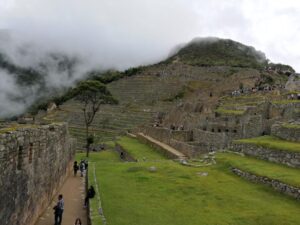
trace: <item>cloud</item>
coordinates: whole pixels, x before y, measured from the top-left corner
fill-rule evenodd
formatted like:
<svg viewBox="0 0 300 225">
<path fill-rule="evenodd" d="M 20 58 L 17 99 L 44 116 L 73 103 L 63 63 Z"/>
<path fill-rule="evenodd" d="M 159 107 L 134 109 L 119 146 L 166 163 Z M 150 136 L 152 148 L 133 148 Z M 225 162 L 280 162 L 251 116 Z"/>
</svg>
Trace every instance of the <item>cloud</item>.
<svg viewBox="0 0 300 225">
<path fill-rule="evenodd" d="M 0 117 L 9 117 L 13 115 L 16 115 L 16 112 L 23 112 L 27 107 L 27 106 L 32 104 L 35 99 L 33 93 L 35 93 L 35 88 L 37 87 L 29 87 L 20 89 L 16 83 L 15 79 L 9 74 L 6 71 L 0 70 L 1 81 L 0 84 L 0 105 L 1 103 Z M 25 99 L 24 96 L 29 96 Z"/>
<path fill-rule="evenodd" d="M 168 56 L 169 52 L 177 45 L 188 41 L 196 37 L 202 37 L 213 36 L 233 39 L 265 52 L 267 57 L 273 61 L 289 64 L 300 71 L 299 57 L 300 47 L 300 2 L 296 0 L 230 0 L 226 1 L 212 0 L 122 0 L 50 0 L 0 0 L 0 29 L 13 36 L 13 43 L 0 45 L 0 49 L 7 52 L 15 63 L 22 65 L 38 64 L 47 57 L 48 52 L 59 52 L 79 59 L 82 66 L 77 68 L 74 79 L 69 80 L 67 76 L 52 71 L 48 81 L 54 85 L 69 85 L 75 80 L 79 78 L 85 69 L 97 67 L 104 69 L 110 68 L 123 69 L 134 66 L 156 62 Z M 21 46 L 27 46 L 25 55 L 16 54 Z M 0 102 L 0 112 L 4 108 Z"/>
</svg>

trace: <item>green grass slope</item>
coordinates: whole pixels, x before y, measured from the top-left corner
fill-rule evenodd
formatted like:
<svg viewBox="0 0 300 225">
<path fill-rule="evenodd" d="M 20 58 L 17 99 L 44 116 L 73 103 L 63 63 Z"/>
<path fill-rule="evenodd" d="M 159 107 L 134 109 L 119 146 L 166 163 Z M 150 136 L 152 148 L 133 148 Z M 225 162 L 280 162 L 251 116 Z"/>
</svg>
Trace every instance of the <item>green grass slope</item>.
<svg viewBox="0 0 300 225">
<path fill-rule="evenodd" d="M 242 156 L 237 154 L 227 153 L 218 153 L 217 158 L 218 162 L 227 163 L 231 166 L 256 175 L 266 177 L 284 182 L 285 183 L 298 187 L 300 187 L 300 169 L 291 168 L 286 166 L 257 159 L 250 157 Z"/>
<path fill-rule="evenodd" d="M 284 224 L 288 225 L 299 224 L 300 218 L 300 206 L 298 202 L 261 185 L 251 183 L 239 178 L 230 172 L 228 161 L 220 158 L 215 166 L 196 168 L 183 166 L 170 160 L 163 160 L 156 162 L 123 163 L 119 161 L 118 154 L 112 151 L 91 154 L 89 178 L 93 185 L 94 179 L 92 171 L 94 167 L 102 201 L 103 211 L 108 224 L 121 225 L 130 225 L 134 224 L 141 225 L 180 225 L 184 224 L 193 225 L 226 225 L 230 224 L 257 225 Z M 97 199 L 92 199 L 92 221 L 94 225 L 102 224 L 99 216 Z M 150 148 L 140 148 L 140 154 L 149 154 Z M 153 172 L 148 168 L 156 166 L 157 171 Z M 209 176 L 200 176 L 201 172 L 207 172 Z M 132 140 L 127 140 L 130 145 Z M 240 159 L 230 158 L 235 161 Z"/>
<path fill-rule="evenodd" d="M 265 56 L 263 53 L 256 50 L 252 47 L 248 46 L 242 44 L 228 39 L 210 38 L 199 38 L 193 40 L 182 48 L 172 57 L 167 61 L 171 61 L 176 59 L 180 61 L 191 65 L 206 66 L 225 66 L 243 67 L 260 68 L 266 65 L 267 61 Z"/>
</svg>

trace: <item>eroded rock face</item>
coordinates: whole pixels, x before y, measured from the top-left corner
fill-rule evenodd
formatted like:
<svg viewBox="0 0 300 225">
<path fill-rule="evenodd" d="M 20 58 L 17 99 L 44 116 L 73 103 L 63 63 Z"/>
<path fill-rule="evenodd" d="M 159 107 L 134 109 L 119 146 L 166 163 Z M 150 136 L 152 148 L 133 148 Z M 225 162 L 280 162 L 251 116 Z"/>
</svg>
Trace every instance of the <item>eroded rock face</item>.
<svg viewBox="0 0 300 225">
<path fill-rule="evenodd" d="M 73 141 L 69 138 L 67 124 L 61 124 L 59 125 L 48 125 L 37 127 L 25 128 L 21 128 L 17 130 L 0 134 L 0 211 L 1 225 L 23 225 L 25 224 L 32 225 L 38 217 L 48 205 L 67 173 L 69 163 L 74 155 Z"/>
<path fill-rule="evenodd" d="M 300 74 L 293 74 L 291 75 L 290 75 L 289 79 L 285 86 L 285 90 L 286 89 L 290 91 L 300 91 Z"/>
</svg>

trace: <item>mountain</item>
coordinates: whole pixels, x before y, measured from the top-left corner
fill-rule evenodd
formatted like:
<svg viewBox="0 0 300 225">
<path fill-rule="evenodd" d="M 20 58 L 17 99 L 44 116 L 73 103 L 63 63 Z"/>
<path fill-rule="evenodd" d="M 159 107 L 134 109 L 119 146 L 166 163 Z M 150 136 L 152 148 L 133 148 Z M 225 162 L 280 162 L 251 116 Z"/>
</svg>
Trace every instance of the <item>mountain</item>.
<svg viewBox="0 0 300 225">
<path fill-rule="evenodd" d="M 192 129 L 206 118 L 214 117 L 216 112 L 221 113 L 240 113 L 241 109 L 229 106 L 225 108 L 219 107 L 231 93 L 238 90 L 248 91 L 252 89 L 262 90 L 269 87 L 283 88 L 289 77 L 274 64 L 269 68 L 265 55 L 251 47 L 229 40 L 217 39 L 196 39 L 178 49 L 167 59 L 157 64 L 131 69 L 125 72 L 111 71 L 105 73 L 95 72 L 91 73 L 90 79 L 95 79 L 106 83 L 109 90 L 118 101 L 119 105 L 109 105 L 103 106 L 95 118 L 91 129 L 95 136 L 96 144 L 108 140 L 114 140 L 115 137 L 139 126 L 157 123 L 164 127 L 169 127 L 173 125 L 179 126 L 184 125 L 186 129 Z M 60 110 L 55 111 L 39 118 L 44 121 L 65 121 L 69 122 L 71 134 L 78 138 L 78 149 L 82 149 L 85 143 L 84 121 L 79 101 L 69 100 L 60 106 Z M 265 98 L 263 93 L 259 92 L 262 96 L 245 101 L 241 107 L 255 105 Z M 272 94 L 270 98 L 283 98 Z M 235 103 L 227 101 L 230 106 Z"/>
<path fill-rule="evenodd" d="M 250 46 L 247 46 L 229 39 L 209 38 L 197 38 L 173 51 L 173 55 L 166 62 L 179 62 L 191 65 L 204 66 L 225 66 L 242 67 L 261 68 L 267 65 L 267 60 L 265 54 L 261 52 Z"/>
</svg>

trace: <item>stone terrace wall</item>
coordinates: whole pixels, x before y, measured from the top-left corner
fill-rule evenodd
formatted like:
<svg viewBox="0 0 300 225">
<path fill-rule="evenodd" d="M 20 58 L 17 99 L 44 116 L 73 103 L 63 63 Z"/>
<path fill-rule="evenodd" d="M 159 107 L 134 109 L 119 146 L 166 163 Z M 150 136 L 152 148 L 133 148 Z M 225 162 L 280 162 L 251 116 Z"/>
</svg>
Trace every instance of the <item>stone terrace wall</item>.
<svg viewBox="0 0 300 225">
<path fill-rule="evenodd" d="M 170 144 L 171 139 L 174 139 L 178 141 L 187 142 L 192 140 L 193 139 L 193 135 L 192 131 L 187 131 L 173 130 L 165 128 L 159 127 L 145 127 L 142 132 L 149 136 L 150 136 L 158 140 L 167 144 Z"/>
<path fill-rule="evenodd" d="M 194 129 L 193 131 L 194 137 L 194 141 L 199 143 L 203 143 L 207 145 L 210 149 L 207 150 L 214 150 L 223 149 L 227 147 L 228 145 L 232 140 L 240 138 L 240 134 L 236 133 L 224 132 L 215 132 L 205 131 L 198 129 Z"/>
<path fill-rule="evenodd" d="M 209 152 L 209 146 L 208 148 L 206 144 L 201 144 L 199 143 L 193 144 L 193 142 L 184 142 L 171 139 L 170 144 L 170 146 L 181 152 L 188 157 L 191 158 L 198 156 L 205 153 Z"/>
<path fill-rule="evenodd" d="M 256 157 L 260 159 L 267 160 L 272 162 L 279 163 L 287 165 L 291 167 L 300 168 L 300 153 L 298 152 L 292 152 L 276 150 L 266 148 L 252 144 L 238 143 L 234 143 L 228 148 L 234 151 L 243 153 L 247 155 Z"/>
<path fill-rule="evenodd" d="M 292 128 L 286 127 L 283 126 L 285 125 L 276 124 L 272 126 L 271 133 L 272 135 L 280 138 L 283 139 L 291 141 L 300 142 L 300 125 L 299 128 L 295 128 L 291 127 Z"/>
<path fill-rule="evenodd" d="M 15 131 L 0 134 L 0 204 L 0 211 L 1 225 L 33 225 L 37 218 L 46 208 L 64 180 L 68 171 L 70 163 L 75 153 L 74 143 L 73 139 L 69 139 L 68 132 L 68 128 L 66 124 L 46 125 L 38 127 L 25 128 L 21 128 Z"/>
<path fill-rule="evenodd" d="M 239 176 L 244 178 L 254 183 L 259 183 L 272 187 L 273 189 L 282 193 L 290 196 L 298 200 L 300 200 L 300 188 L 289 185 L 280 181 L 268 178 L 269 177 L 264 177 L 260 176 L 247 172 L 241 170 L 236 168 L 232 168 L 232 172 Z"/>
</svg>

